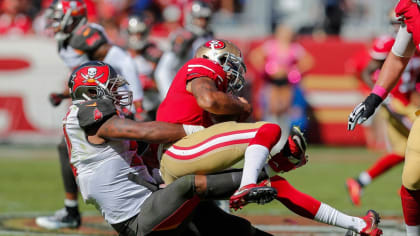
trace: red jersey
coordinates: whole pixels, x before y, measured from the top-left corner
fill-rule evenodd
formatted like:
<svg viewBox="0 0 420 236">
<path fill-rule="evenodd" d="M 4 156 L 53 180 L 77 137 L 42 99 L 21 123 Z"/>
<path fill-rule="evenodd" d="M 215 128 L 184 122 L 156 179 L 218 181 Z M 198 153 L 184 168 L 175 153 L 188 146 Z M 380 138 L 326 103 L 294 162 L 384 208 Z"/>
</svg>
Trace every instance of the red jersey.
<svg viewBox="0 0 420 236">
<path fill-rule="evenodd" d="M 410 0 L 400 0 L 395 9 L 396 16 L 398 17 L 403 16 L 404 23 L 407 25 L 407 31 L 412 34 L 414 44 L 415 44 L 417 48 L 419 48 L 420 40 L 420 12 L 419 8 L 416 3 L 414 3 Z"/>
<path fill-rule="evenodd" d="M 195 58 L 188 61 L 177 73 L 165 98 L 159 107 L 157 113 L 156 121 L 161 121 L 180 124 L 201 125 L 205 127 L 212 125 L 212 121 L 210 119 L 209 114 L 198 105 L 194 95 L 186 90 L 187 82 L 200 77 L 209 77 L 214 81 L 217 88 L 221 91 L 226 92 L 228 83 L 225 72 L 219 64 L 210 60 L 202 58 Z"/>
</svg>

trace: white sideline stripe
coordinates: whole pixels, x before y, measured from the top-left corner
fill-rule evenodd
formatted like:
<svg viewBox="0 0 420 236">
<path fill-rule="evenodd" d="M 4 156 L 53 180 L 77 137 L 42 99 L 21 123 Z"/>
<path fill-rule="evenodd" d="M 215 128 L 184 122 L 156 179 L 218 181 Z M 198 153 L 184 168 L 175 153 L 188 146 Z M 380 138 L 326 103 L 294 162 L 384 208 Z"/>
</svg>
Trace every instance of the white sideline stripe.
<svg viewBox="0 0 420 236">
<path fill-rule="evenodd" d="M 217 144 L 234 140 L 240 140 L 247 139 L 255 137 L 255 135 L 257 131 L 252 131 L 254 132 L 250 132 L 235 134 L 219 137 L 203 144 L 197 147 L 192 149 L 184 150 L 177 149 L 172 146 L 167 150 L 177 155 L 184 156 L 188 155 L 192 155 L 197 153 L 210 147 Z"/>
<path fill-rule="evenodd" d="M 336 91 L 308 91 L 306 94 L 307 100 L 312 106 L 317 107 L 353 107 L 358 104 L 363 100 L 363 96 L 359 92 L 345 91 L 338 92 Z"/>
</svg>

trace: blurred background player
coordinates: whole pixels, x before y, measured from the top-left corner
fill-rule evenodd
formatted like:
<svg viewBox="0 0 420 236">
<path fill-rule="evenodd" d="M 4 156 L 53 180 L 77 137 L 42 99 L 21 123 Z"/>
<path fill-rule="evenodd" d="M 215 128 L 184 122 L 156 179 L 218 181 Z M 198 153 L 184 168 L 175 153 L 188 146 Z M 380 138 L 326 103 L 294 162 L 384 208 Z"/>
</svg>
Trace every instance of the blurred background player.
<svg viewBox="0 0 420 236">
<path fill-rule="evenodd" d="M 128 87 L 133 93 L 133 102 L 135 111 L 127 111 L 130 115 L 134 113 L 137 119 L 141 119 L 140 115 L 142 110 L 143 91 L 134 61 L 127 52 L 112 44 L 107 37 L 102 26 L 92 23 L 87 23 L 87 11 L 86 6 L 83 0 L 55 0 L 46 12 L 46 16 L 49 21 L 48 27 L 51 27 L 54 32 L 54 37 L 58 44 L 58 51 L 59 55 L 68 68 L 72 69 L 89 60 L 97 60 L 104 61 L 110 64 L 129 81 Z M 49 229 L 56 229 L 65 227 L 76 228 L 80 226 L 81 222 L 80 213 L 78 207 L 78 190 L 69 162 L 68 152 L 64 140 L 58 146 L 61 170 L 65 191 L 65 208 L 57 211 L 54 216 L 40 217 L 36 218 L 36 223 L 40 226 Z M 50 102 L 55 106 L 59 105 L 63 99 L 71 97 L 67 86 L 62 93 L 50 93 Z"/>
<path fill-rule="evenodd" d="M 372 118 L 379 122 L 383 120 L 385 123 L 386 144 L 387 154 L 379 159 L 371 166 L 367 170 L 360 173 L 357 178 L 350 178 L 346 180 L 346 185 L 348 193 L 353 204 L 357 206 L 361 204 L 360 198 L 362 193 L 362 189 L 373 180 L 400 163 L 403 162 L 405 153 L 407 139 L 409 130 L 415 117 L 415 111 L 418 109 L 420 104 L 413 103 L 411 97 L 416 95 L 416 83 L 417 78 L 420 73 L 420 58 L 416 55 L 411 58 L 407 66 L 398 83 L 391 92 L 387 102 L 376 113 Z M 395 35 L 382 35 L 374 40 L 370 53 L 370 60 L 367 65 L 362 71 L 361 76 L 365 84 L 369 89 L 373 88 L 378 76 L 380 70 L 395 41 Z M 400 23 L 393 14 L 391 18 L 391 23 L 399 27 Z"/>
<path fill-rule="evenodd" d="M 299 84 L 304 74 L 312 67 L 313 63 L 312 57 L 300 44 L 295 41 L 296 36 L 293 28 L 285 22 L 274 25 L 274 31 L 273 35 L 259 46 L 251 51 L 248 57 L 252 66 L 258 70 L 260 75 L 263 79 L 263 84 L 257 96 L 260 110 L 257 109 L 257 113 L 262 120 L 279 124 L 283 131 L 283 141 L 288 135 L 289 131 L 293 125 L 298 125 L 305 131 L 308 125 L 307 118 L 307 109 L 308 105 L 304 97 L 302 89 Z"/>
<path fill-rule="evenodd" d="M 212 8 L 208 3 L 201 1 L 193 1 L 188 8 L 186 6 L 186 12 L 184 16 L 184 27 L 176 30 L 170 35 L 171 49 L 164 52 L 157 66 L 155 74 L 156 81 L 162 101 L 164 99 L 174 77 L 177 72 L 189 59 L 193 58 L 195 52 L 198 47 L 207 41 L 213 38 L 213 33 L 210 28 L 210 23 L 213 12 Z"/>
<path fill-rule="evenodd" d="M 155 81 L 155 72 L 156 66 L 162 56 L 163 52 L 158 46 L 149 39 L 149 31 L 151 26 L 143 16 L 131 15 L 127 20 L 126 32 L 127 38 L 127 46 L 132 53 L 139 73 L 139 78 L 143 86 L 144 94 L 143 104 L 144 120 L 155 120 L 156 116 L 156 112 L 161 100 L 158 88 Z"/>
</svg>

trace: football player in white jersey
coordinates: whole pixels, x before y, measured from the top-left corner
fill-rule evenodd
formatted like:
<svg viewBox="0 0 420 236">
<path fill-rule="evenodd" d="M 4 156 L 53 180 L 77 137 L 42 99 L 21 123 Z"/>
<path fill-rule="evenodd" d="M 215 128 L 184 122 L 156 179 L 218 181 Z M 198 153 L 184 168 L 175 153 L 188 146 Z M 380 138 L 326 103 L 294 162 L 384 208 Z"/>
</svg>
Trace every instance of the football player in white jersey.
<svg viewBox="0 0 420 236">
<path fill-rule="evenodd" d="M 104 61 L 110 64 L 121 74 L 126 78 L 129 84 L 128 88 L 133 91 L 133 100 L 135 116 L 140 119 L 140 114 L 142 110 L 143 88 L 138 78 L 138 74 L 135 63 L 131 57 L 127 52 L 111 43 L 107 37 L 102 26 L 92 23 L 87 23 L 87 10 L 83 0 L 54 0 L 50 7 L 46 10 L 46 16 L 48 21 L 48 27 L 53 29 L 55 38 L 58 43 L 58 51 L 59 55 L 64 62 L 71 70 L 83 63 L 92 60 Z M 76 228 L 80 226 L 81 222 L 77 199 L 78 193 L 78 189 L 68 163 L 68 156 L 66 147 L 63 140 L 58 146 L 62 177 L 65 189 L 65 195 L 64 208 L 56 212 L 54 216 L 40 217 L 36 218 L 36 223 L 40 226 L 49 229 L 55 229 L 68 227 L 72 228 Z M 68 88 L 66 88 L 60 93 L 50 93 L 50 102 L 55 106 L 59 105 L 63 99 L 69 98 Z"/>
<path fill-rule="evenodd" d="M 132 53 L 135 62 L 139 72 L 139 77 L 143 86 L 144 91 L 143 108 L 144 120 L 155 120 L 157 109 L 161 101 L 158 89 L 155 80 L 155 68 L 161 57 L 163 52 L 149 37 L 150 24 L 147 21 L 144 16 L 132 15 L 127 18 L 127 24 L 125 32 L 124 32 L 127 38 L 127 44 L 128 48 Z"/>
<path fill-rule="evenodd" d="M 193 57 L 197 48 L 206 42 L 212 39 L 214 35 L 210 28 L 210 22 L 213 11 L 210 5 L 203 1 L 199 1 L 195 0 L 190 6 L 186 8 L 187 10 L 185 17 L 184 27 L 177 30 L 170 35 L 171 40 L 171 49 L 164 52 L 156 68 L 155 77 L 157 85 L 159 89 L 161 100 L 164 99 L 174 77 L 177 72 L 187 61 Z"/>
<path fill-rule="evenodd" d="M 137 154 L 135 140 L 153 143 L 164 143 L 173 142 L 185 136 L 184 125 L 156 121 L 148 122 L 141 122 L 125 119 L 119 116 L 120 108 L 131 104 L 131 95 L 130 91 L 117 90 L 127 82 L 121 77 L 106 63 L 94 61 L 83 64 L 72 73 L 69 82 L 69 86 L 73 103 L 63 121 L 63 128 L 70 156 L 70 160 L 84 201 L 95 205 L 109 224 L 121 235 L 179 235 L 192 235 L 189 228 L 182 227 L 190 222 L 186 218 L 192 216 L 192 221 L 195 225 L 195 232 L 202 232 L 208 235 L 270 235 L 253 227 L 244 219 L 231 215 L 208 203 L 203 207 L 200 202 L 203 199 L 226 199 L 239 187 L 241 172 L 225 172 L 207 176 L 203 175 L 188 175 L 179 178 L 172 183 L 163 188 L 158 187 L 162 180 L 151 176 L 142 161 L 142 157 Z M 231 227 L 210 227 L 215 225 L 223 225 Z"/>
</svg>

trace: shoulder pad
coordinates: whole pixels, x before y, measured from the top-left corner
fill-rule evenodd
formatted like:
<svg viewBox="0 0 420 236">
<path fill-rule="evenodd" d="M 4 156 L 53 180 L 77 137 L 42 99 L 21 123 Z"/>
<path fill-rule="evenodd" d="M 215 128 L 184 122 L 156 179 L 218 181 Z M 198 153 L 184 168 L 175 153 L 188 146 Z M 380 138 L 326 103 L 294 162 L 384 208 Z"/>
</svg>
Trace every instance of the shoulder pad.
<svg viewBox="0 0 420 236">
<path fill-rule="evenodd" d="M 77 105 L 79 108 L 77 116 L 78 118 L 80 127 L 85 130 L 87 129 L 103 123 L 104 122 L 115 114 L 118 114 L 112 100 L 108 99 L 94 99 Z"/>
<path fill-rule="evenodd" d="M 86 52 L 90 53 L 95 51 L 96 50 L 102 45 L 106 43 L 107 43 L 107 39 L 105 35 L 101 30 L 87 24 L 83 26 L 76 30 L 76 31 L 72 36 L 69 42 L 70 46 L 76 49 Z"/>
</svg>

